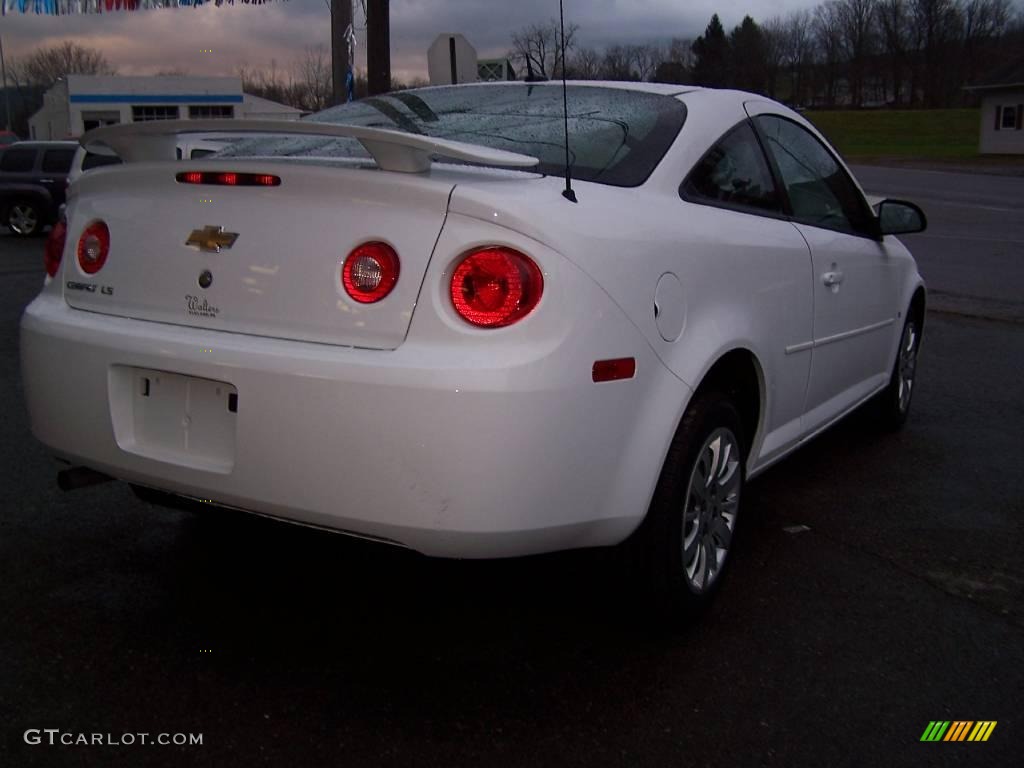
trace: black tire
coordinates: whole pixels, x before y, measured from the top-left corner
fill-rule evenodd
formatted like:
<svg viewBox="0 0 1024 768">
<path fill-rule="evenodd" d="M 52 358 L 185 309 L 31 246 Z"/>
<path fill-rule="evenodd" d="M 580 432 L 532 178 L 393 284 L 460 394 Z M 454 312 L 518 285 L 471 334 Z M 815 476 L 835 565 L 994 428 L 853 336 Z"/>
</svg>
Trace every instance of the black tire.
<svg viewBox="0 0 1024 768">
<path fill-rule="evenodd" d="M 904 325 L 889 384 L 877 397 L 876 406 L 879 422 L 883 428 L 890 430 L 898 430 L 904 425 L 909 415 L 916 378 L 917 359 L 922 335 L 921 325 L 914 313 L 910 312 Z"/>
<path fill-rule="evenodd" d="M 16 199 L 9 204 L 4 212 L 3 222 L 13 235 L 20 237 L 32 237 L 41 234 L 46 223 L 43 210 L 36 202 L 30 199 Z"/>
<path fill-rule="evenodd" d="M 719 392 L 703 392 L 696 395 L 684 414 L 670 448 L 646 519 L 628 543 L 635 576 L 639 576 L 655 621 L 674 624 L 694 617 L 708 605 L 719 588 L 730 561 L 736 538 L 736 526 L 740 519 L 739 507 L 745 482 L 746 441 L 739 412 L 729 397 Z M 692 559 L 694 544 L 700 549 L 702 540 L 725 555 L 699 588 L 696 584 L 696 574 L 702 565 Z M 724 439 L 718 446 L 728 445 L 728 451 L 718 451 L 722 461 L 710 474 L 729 480 L 726 484 L 698 482 L 714 453 L 710 446 L 716 436 Z M 722 498 L 714 499 L 698 490 L 702 486 L 722 493 Z M 722 542 L 721 525 L 724 520 L 730 535 Z M 728 524 L 726 509 L 732 509 L 731 528 Z M 705 547 L 705 563 L 711 562 Z"/>
</svg>

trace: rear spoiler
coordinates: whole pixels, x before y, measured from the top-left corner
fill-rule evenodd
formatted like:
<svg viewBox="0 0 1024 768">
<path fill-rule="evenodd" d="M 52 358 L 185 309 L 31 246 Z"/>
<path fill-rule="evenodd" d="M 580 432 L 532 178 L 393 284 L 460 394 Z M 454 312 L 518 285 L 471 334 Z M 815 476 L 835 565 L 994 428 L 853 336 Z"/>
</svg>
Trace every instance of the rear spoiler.
<svg viewBox="0 0 1024 768">
<path fill-rule="evenodd" d="M 422 174 L 430 169 L 432 155 L 486 165 L 520 168 L 533 168 L 540 162 L 536 157 L 459 142 L 385 129 L 304 121 L 260 120 L 215 120 L 165 120 L 100 127 L 87 132 L 80 138 L 81 145 L 88 151 L 98 154 L 119 156 L 126 163 L 152 161 L 176 160 L 177 139 L 184 134 L 225 134 L 231 136 L 242 133 L 301 135 L 357 139 L 372 156 L 382 170 Z M 209 136 L 215 142 L 218 136 Z"/>
</svg>

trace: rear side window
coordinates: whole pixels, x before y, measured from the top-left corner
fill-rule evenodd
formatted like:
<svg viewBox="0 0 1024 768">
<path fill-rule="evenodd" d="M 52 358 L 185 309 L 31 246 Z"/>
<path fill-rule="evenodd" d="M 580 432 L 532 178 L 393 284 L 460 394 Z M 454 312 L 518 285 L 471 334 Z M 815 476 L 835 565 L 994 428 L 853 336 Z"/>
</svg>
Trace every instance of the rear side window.
<svg viewBox="0 0 1024 768">
<path fill-rule="evenodd" d="M 33 168 L 36 154 L 36 150 L 25 148 L 12 148 L 5 151 L 0 159 L 0 171 L 13 172 L 30 172 Z"/>
<path fill-rule="evenodd" d="M 69 171 L 75 153 L 75 149 L 72 148 L 68 149 L 56 149 L 46 150 L 43 156 L 41 168 L 43 172 L 65 174 Z"/>
<path fill-rule="evenodd" d="M 860 192 L 835 158 L 816 137 L 800 125 L 780 117 L 766 115 L 755 118 L 777 167 L 790 202 L 793 218 L 800 223 L 856 234 L 870 234 L 870 213 Z"/>
<path fill-rule="evenodd" d="M 121 158 L 114 156 L 102 155 L 94 153 L 87 153 L 82 162 L 82 170 L 84 171 L 103 166 L 119 164 L 122 162 Z"/>
<path fill-rule="evenodd" d="M 684 198 L 693 202 L 713 204 L 758 213 L 768 212 L 782 214 L 780 198 L 762 150 L 752 127 L 745 120 L 721 139 L 697 164 L 682 185 L 681 192 Z"/>
</svg>

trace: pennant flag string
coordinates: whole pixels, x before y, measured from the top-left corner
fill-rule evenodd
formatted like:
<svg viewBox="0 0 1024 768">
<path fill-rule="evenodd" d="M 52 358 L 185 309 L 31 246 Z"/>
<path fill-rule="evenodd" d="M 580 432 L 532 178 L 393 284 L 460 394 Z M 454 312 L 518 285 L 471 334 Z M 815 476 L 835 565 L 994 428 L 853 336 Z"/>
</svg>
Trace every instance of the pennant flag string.
<svg viewBox="0 0 1024 768">
<path fill-rule="evenodd" d="M 275 0 L 0 0 L 0 15 L 17 12 L 44 15 L 73 15 L 96 14 L 123 11 L 147 10 L 161 8 L 188 7 L 233 5 L 237 4 L 260 5 L 272 2 Z"/>
</svg>

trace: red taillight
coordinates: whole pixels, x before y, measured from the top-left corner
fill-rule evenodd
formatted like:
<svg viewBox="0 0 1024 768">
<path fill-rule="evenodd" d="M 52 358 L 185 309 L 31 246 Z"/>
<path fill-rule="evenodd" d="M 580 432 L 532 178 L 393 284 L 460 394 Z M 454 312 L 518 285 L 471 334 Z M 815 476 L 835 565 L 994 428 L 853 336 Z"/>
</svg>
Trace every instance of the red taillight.
<svg viewBox="0 0 1024 768">
<path fill-rule="evenodd" d="M 210 185 L 245 186 L 264 186 L 273 187 L 280 186 L 281 182 L 280 177 L 268 174 L 242 173 L 230 172 L 190 171 L 177 173 L 175 177 L 178 183 Z"/>
<path fill-rule="evenodd" d="M 458 263 L 453 273 L 450 287 L 452 302 L 457 313 L 468 322 L 476 326 L 493 328 L 511 325 L 524 317 L 535 308 L 543 293 L 543 276 L 538 266 L 528 257 L 512 249 L 503 247 L 488 247 L 471 252 Z"/>
<path fill-rule="evenodd" d="M 372 303 L 380 301 L 388 295 L 397 283 L 400 267 L 398 255 L 391 246 L 380 242 L 370 242 L 356 247 L 345 259 L 342 269 L 342 283 L 349 296 L 359 303 Z"/>
<path fill-rule="evenodd" d="M 94 221 L 87 226 L 80 236 L 76 249 L 79 266 L 85 274 L 94 274 L 102 268 L 109 254 L 110 236 L 107 225 L 101 221 Z"/>
<path fill-rule="evenodd" d="M 65 221 L 63 215 L 58 222 L 54 225 L 46 241 L 44 248 L 44 263 L 46 272 L 50 277 L 54 277 L 59 269 L 66 240 L 67 230 Z"/>
</svg>

